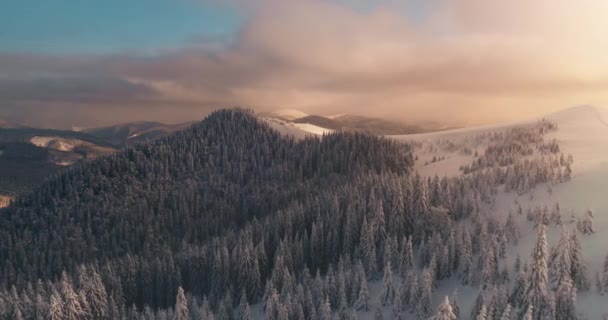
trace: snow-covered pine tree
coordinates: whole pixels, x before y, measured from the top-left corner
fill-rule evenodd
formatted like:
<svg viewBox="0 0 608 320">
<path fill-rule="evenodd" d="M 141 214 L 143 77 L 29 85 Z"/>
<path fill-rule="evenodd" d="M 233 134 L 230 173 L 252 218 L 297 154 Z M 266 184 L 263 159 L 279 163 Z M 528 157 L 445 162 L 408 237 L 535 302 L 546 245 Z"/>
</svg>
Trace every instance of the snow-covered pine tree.
<svg viewBox="0 0 608 320">
<path fill-rule="evenodd" d="M 108 305 L 108 298 L 106 290 L 101 277 L 99 273 L 95 269 L 91 268 L 88 272 L 88 280 L 85 285 L 84 289 L 91 313 L 94 319 L 101 319 L 105 318 L 108 313 L 109 306 Z"/>
<path fill-rule="evenodd" d="M 560 282 L 555 293 L 555 320 L 569 320 L 576 319 L 576 312 L 575 308 L 576 304 L 576 289 L 573 285 L 572 280 L 568 277 L 564 277 Z"/>
<path fill-rule="evenodd" d="M 602 290 L 600 291 L 604 292 L 608 291 L 608 255 L 606 255 L 604 262 L 602 275 L 601 282 L 601 286 Z"/>
<path fill-rule="evenodd" d="M 36 320 L 44 320 L 48 318 L 48 313 L 49 307 L 47 303 L 40 292 L 36 293 L 36 294 L 33 318 Z"/>
<path fill-rule="evenodd" d="M 402 244 L 402 248 L 400 258 L 400 263 L 399 268 L 400 274 L 404 279 L 407 272 L 408 271 L 413 269 L 414 265 L 412 240 L 411 237 L 403 238 Z"/>
<path fill-rule="evenodd" d="M 588 290 L 590 286 L 587 274 L 586 266 L 582 255 L 582 251 L 581 244 L 578 238 L 576 230 L 571 233 L 571 240 L 570 247 L 571 251 L 570 254 L 572 266 L 571 267 L 571 278 L 575 286 L 579 290 Z"/>
<path fill-rule="evenodd" d="M 562 227 L 561 236 L 559 241 L 556 247 L 552 248 L 549 260 L 550 272 L 550 279 L 555 289 L 565 278 L 571 279 L 572 260 L 570 255 L 571 251 L 570 244 L 571 243 L 569 234 L 565 227 Z"/>
<path fill-rule="evenodd" d="M 588 209 L 585 214 L 585 216 L 581 222 L 580 221 L 579 231 L 584 234 L 592 234 L 596 231 L 595 230 L 593 226 L 594 215 L 592 210 Z"/>
<path fill-rule="evenodd" d="M 431 271 L 427 268 L 425 268 L 422 275 L 422 281 L 420 287 L 419 294 L 417 300 L 415 311 L 418 317 L 422 319 L 426 319 L 431 315 L 432 311 L 432 300 L 433 283 Z"/>
<path fill-rule="evenodd" d="M 418 281 L 416 276 L 413 270 L 409 270 L 406 274 L 405 278 L 403 280 L 401 293 L 405 305 L 407 305 L 412 311 L 416 305 L 417 301 L 418 291 Z"/>
<path fill-rule="evenodd" d="M 529 305 L 527 308 L 525 313 L 522 319 L 523 320 L 531 320 L 535 319 L 533 317 L 534 313 L 534 309 L 532 305 Z"/>
<path fill-rule="evenodd" d="M 437 312 L 433 317 L 429 318 L 429 320 L 456 320 L 457 318 L 453 311 L 448 297 L 446 296 L 443 301 L 441 305 L 438 307 L 438 311 Z"/>
<path fill-rule="evenodd" d="M 450 300 L 451 307 L 453 312 L 456 317 L 456 318 L 460 318 L 460 307 L 459 303 L 458 294 L 457 290 L 455 290 Z"/>
<path fill-rule="evenodd" d="M 486 306 L 482 304 L 481 308 L 477 314 L 475 318 L 475 320 L 487 320 L 488 318 L 487 312 L 487 308 Z"/>
<path fill-rule="evenodd" d="M 374 314 L 374 320 L 384 320 L 383 313 L 382 315 L 382 310 L 379 305 L 377 307 Z"/>
<path fill-rule="evenodd" d="M 68 277 L 66 272 L 63 272 L 61 279 L 61 289 L 64 303 L 63 310 L 63 320 L 77 320 L 81 319 L 86 315 L 80 303 L 79 295 L 74 292 L 71 282 Z"/>
<path fill-rule="evenodd" d="M 500 320 L 512 320 L 512 308 L 510 304 L 507 304 L 506 308 L 504 310 L 501 315 Z"/>
<path fill-rule="evenodd" d="M 355 304 L 355 307 L 357 310 L 368 311 L 369 309 L 370 294 L 369 294 L 367 281 L 364 277 L 362 280 L 360 289 L 357 300 Z"/>
<path fill-rule="evenodd" d="M 320 307 L 319 314 L 320 320 L 332 320 L 332 313 L 329 297 L 326 297 L 324 301 L 321 305 Z"/>
<path fill-rule="evenodd" d="M 525 292 L 524 307 L 532 306 L 534 315 L 533 316 L 534 319 L 539 320 L 548 301 L 547 287 L 548 277 L 548 269 L 547 264 L 548 254 L 547 249 L 546 228 L 544 224 L 541 224 L 539 228 L 537 241 L 532 253 L 532 262 L 528 276 L 527 286 Z"/>
<path fill-rule="evenodd" d="M 377 279 L 378 268 L 376 252 L 376 243 L 374 237 L 374 233 L 373 226 L 368 223 L 365 216 L 363 222 L 361 229 L 361 240 L 360 242 L 362 258 L 367 275 L 372 279 Z"/>
<path fill-rule="evenodd" d="M 180 285 L 178 288 L 176 299 L 175 308 L 175 316 L 174 320 L 189 320 L 190 318 L 190 314 L 186 297 L 183 289 Z"/>
<path fill-rule="evenodd" d="M 381 301 L 383 306 L 389 305 L 393 302 L 395 294 L 395 288 L 393 282 L 393 278 L 390 261 L 388 261 L 384 269 L 382 284 Z"/>
<path fill-rule="evenodd" d="M 484 291 L 480 291 L 477 296 L 471 309 L 470 313 L 470 317 L 471 319 L 475 319 L 481 310 L 484 305 L 485 307 L 485 298 L 483 292 Z"/>
<path fill-rule="evenodd" d="M 464 238 L 462 252 L 462 256 L 460 257 L 461 265 L 461 269 L 459 275 L 460 282 L 464 285 L 471 285 L 473 278 L 473 251 L 470 233 L 466 230 L 464 233 Z"/>
<path fill-rule="evenodd" d="M 487 246 L 485 251 L 483 253 L 484 260 L 482 272 L 482 289 L 487 289 L 494 285 L 497 280 L 498 274 L 498 259 L 496 253 L 496 241 L 491 241 Z"/>
<path fill-rule="evenodd" d="M 240 301 L 239 304 L 239 320 L 253 320 L 252 316 L 251 311 L 249 304 L 247 300 L 246 292 L 243 291 L 241 295 Z"/>
</svg>

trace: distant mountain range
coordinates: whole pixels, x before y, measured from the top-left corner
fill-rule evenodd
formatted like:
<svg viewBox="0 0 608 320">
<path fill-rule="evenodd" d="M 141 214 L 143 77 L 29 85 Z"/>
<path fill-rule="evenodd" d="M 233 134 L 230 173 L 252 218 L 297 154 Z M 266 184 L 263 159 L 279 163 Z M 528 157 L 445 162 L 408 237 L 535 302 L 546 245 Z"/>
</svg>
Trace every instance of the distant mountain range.
<svg viewBox="0 0 608 320">
<path fill-rule="evenodd" d="M 365 132 L 377 135 L 395 135 L 414 134 L 451 129 L 453 128 L 430 123 L 422 125 L 416 125 L 376 118 L 363 116 L 345 114 L 333 115 L 310 115 L 298 110 L 288 109 L 265 113 L 261 113 L 260 116 L 269 119 L 281 122 L 285 125 L 290 125 L 311 133 L 315 133 L 340 130 L 351 131 Z"/>
<path fill-rule="evenodd" d="M 134 143 L 150 140 L 154 140 L 174 132 L 182 130 L 190 126 L 193 122 L 170 125 L 157 122 L 146 122 L 144 121 L 140 122 L 126 123 L 112 126 L 88 129 L 81 131 L 92 136 L 103 140 L 120 147 L 130 145 Z"/>
<path fill-rule="evenodd" d="M 0 118 L 0 196 L 15 196 L 40 183 L 48 177 L 61 172 L 67 167 L 80 162 L 108 155 L 138 143 L 155 140 L 189 127 L 195 122 L 189 122 L 178 124 L 167 124 L 145 121 L 126 123 L 104 127 L 79 130 L 62 130 L 33 128 Z M 346 114 L 330 115 L 311 115 L 301 111 L 292 109 L 285 109 L 256 115 L 268 123 L 274 130 L 299 138 L 312 134 L 319 135 L 337 131 L 367 132 L 376 135 L 396 135 L 413 134 L 446 129 L 436 125 L 417 126 L 376 118 Z"/>
<path fill-rule="evenodd" d="M 154 122 L 135 122 L 106 127 L 89 129 L 78 131 L 32 128 L 5 120 L 0 119 L 0 196 L 15 196 L 40 183 L 48 177 L 61 172 L 67 167 L 82 161 L 94 159 L 114 153 L 118 150 L 139 142 L 158 139 L 171 133 L 189 127 L 190 123 L 170 125 Z M 1 208 L 5 201 L 0 201 Z"/>
</svg>

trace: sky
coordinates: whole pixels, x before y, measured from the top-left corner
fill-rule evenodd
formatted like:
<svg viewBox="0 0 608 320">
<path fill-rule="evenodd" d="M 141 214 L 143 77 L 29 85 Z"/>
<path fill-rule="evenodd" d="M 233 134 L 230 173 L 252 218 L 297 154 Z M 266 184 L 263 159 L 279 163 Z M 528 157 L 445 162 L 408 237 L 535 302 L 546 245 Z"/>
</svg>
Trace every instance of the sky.
<svg viewBox="0 0 608 320">
<path fill-rule="evenodd" d="M 608 97 L 608 2 L 597 0 L 511 0 L 104 0 L 3 0 L 0 6 L 0 117 L 31 125 L 60 128 L 96 126 L 139 120 L 151 120 L 173 123 L 200 119 L 214 109 L 239 106 L 264 111 L 289 108 L 317 114 L 350 113 L 410 121 L 438 121 L 453 125 L 476 125 L 535 117 L 570 106 L 587 104 L 606 105 Z"/>
</svg>

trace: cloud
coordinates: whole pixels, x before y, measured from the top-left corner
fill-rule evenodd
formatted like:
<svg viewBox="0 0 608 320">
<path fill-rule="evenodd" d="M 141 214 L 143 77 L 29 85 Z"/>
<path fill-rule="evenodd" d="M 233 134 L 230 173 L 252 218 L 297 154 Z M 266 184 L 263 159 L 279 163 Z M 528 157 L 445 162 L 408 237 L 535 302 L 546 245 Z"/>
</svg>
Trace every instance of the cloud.
<svg viewBox="0 0 608 320">
<path fill-rule="evenodd" d="M 130 100 L 145 96 L 150 96 L 154 94 L 154 90 L 144 85 L 119 78 L 115 78 L 96 76 L 47 76 L 28 79 L 14 79 L 0 78 L 0 101 L 7 103 L 32 102 L 49 103 L 61 102 L 74 103 L 85 105 L 89 104 L 110 103 L 119 103 L 125 100 Z"/>
<path fill-rule="evenodd" d="M 263 110 L 278 108 L 296 108 L 319 113 L 345 112 L 426 120 L 439 117 L 456 121 L 474 123 L 493 122 L 538 115 L 573 104 L 608 102 L 608 63 L 604 62 L 608 44 L 605 34 L 608 23 L 602 16 L 608 8 L 606 2 L 591 0 L 573 2 L 564 0 L 540 1 L 436 0 L 426 1 L 427 11 L 413 10 L 420 5 L 420 0 L 396 1 L 263 0 L 259 1 L 231 0 L 233 6 L 242 10 L 247 19 L 239 33 L 229 42 L 195 38 L 191 47 L 148 55 L 129 54 L 73 56 L 0 55 L 0 113 L 26 107 L 32 110 L 62 103 L 74 109 L 88 107 L 102 113 L 110 108 L 126 120 L 147 117 L 159 117 L 153 120 L 189 120 L 213 109 L 241 105 Z"/>
</svg>

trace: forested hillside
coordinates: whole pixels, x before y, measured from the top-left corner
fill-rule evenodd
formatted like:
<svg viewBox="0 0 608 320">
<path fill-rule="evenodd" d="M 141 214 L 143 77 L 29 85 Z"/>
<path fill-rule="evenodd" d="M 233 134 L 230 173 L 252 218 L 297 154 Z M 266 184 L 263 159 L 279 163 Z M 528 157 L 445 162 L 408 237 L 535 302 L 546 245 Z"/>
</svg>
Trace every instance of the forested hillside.
<svg viewBox="0 0 608 320">
<path fill-rule="evenodd" d="M 315 202 L 317 211 L 328 208 L 320 201 L 334 201 L 338 191 L 359 180 L 371 180 L 380 175 L 407 175 L 413 161 L 408 147 L 394 142 L 360 134 L 339 134 L 296 141 L 282 136 L 257 120 L 252 113 L 244 111 L 222 111 L 211 115 L 203 122 L 189 129 L 153 143 L 138 145 L 124 152 L 75 167 L 52 179 L 32 192 L 17 199 L 13 206 L 0 213 L 2 239 L 11 239 L 0 243 L 0 257 L 4 284 L 22 286 L 28 281 L 56 279 L 65 270 L 71 275 L 81 263 L 94 263 L 100 271 L 114 265 L 119 278 L 110 280 L 120 283 L 123 292 L 117 300 L 163 308 L 173 301 L 178 283 L 191 283 L 201 287 L 198 292 L 208 294 L 210 281 L 183 281 L 184 277 L 210 276 L 201 262 L 199 272 L 182 274 L 179 269 L 193 262 L 192 252 L 205 253 L 218 238 L 241 233 L 243 228 L 260 228 L 263 221 L 274 221 L 275 229 L 295 205 L 310 207 Z M 261 271 L 262 280 L 267 277 L 278 243 L 265 243 L 267 234 L 258 229 L 255 241 L 248 244 L 257 247 L 267 264 Z M 145 268 L 152 278 L 140 279 L 167 290 L 150 290 L 142 283 L 123 283 L 122 277 L 133 277 L 144 271 L 137 268 Z M 318 215 L 308 212 L 302 223 L 320 222 Z M 129 290 L 134 289 L 163 298 L 143 297 Z M 259 292 L 250 292 L 251 300 L 260 300 Z M 181 257 L 186 260 L 176 264 L 162 259 L 177 259 Z M 152 279 L 163 276 L 164 287 Z M 174 269 L 174 274 L 167 275 L 164 268 Z M 130 263 L 130 268 L 122 268 L 122 263 Z M 210 254 L 206 256 L 213 261 L 214 255 Z M 129 270 L 136 274 L 123 274 Z"/>
<path fill-rule="evenodd" d="M 246 110 L 219 111 L 190 128 L 154 142 L 135 145 L 125 151 L 74 167 L 14 201 L 13 205 L 0 213 L 0 264 L 0 315 L 7 319 L 247 319 L 264 317 L 268 319 L 349 319 L 375 312 L 377 319 L 389 308 L 395 318 L 426 319 L 435 312 L 433 298 L 441 280 L 457 280 L 462 286 L 481 287 L 482 306 L 494 314 L 528 309 L 527 296 L 534 297 L 535 318 L 543 312 L 537 291 L 522 291 L 520 278 L 512 282 L 510 274 L 528 269 L 527 265 L 512 272 L 498 268 L 508 247 L 519 240 L 519 225 L 512 216 L 504 222 L 488 215 L 483 208 L 491 207 L 498 190 L 515 190 L 524 194 L 538 184 L 567 182 L 571 160 L 565 159 L 554 142 L 543 142 L 544 134 L 557 129 L 550 121 L 476 138 L 490 143 L 485 153 L 476 158 L 463 175 L 452 177 L 423 177 L 413 172 L 414 158 L 411 145 L 359 133 L 339 133 L 297 140 L 281 135 Z M 458 303 L 452 298 L 439 307 L 439 313 L 458 313 Z M 532 220 L 545 221 L 539 213 L 528 213 Z"/>
</svg>

